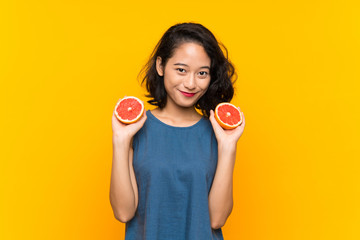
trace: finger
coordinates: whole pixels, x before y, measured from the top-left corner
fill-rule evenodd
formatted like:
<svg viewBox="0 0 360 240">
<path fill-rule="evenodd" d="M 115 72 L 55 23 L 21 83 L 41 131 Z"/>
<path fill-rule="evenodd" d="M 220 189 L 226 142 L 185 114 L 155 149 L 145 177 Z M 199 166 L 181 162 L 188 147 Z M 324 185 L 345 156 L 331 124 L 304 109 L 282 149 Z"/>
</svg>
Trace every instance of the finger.
<svg viewBox="0 0 360 240">
<path fill-rule="evenodd" d="M 145 109 L 143 115 L 140 119 L 141 124 L 142 122 L 142 126 L 144 124 L 147 118 L 146 110 Z"/>
<path fill-rule="evenodd" d="M 243 119 L 242 124 L 243 125 L 245 126 L 245 117 L 243 112 L 241 112 L 242 116 L 242 121 Z"/>
<path fill-rule="evenodd" d="M 143 126 L 144 125 L 147 118 L 146 113 L 144 113 L 142 117 L 136 122 L 129 125 L 128 124 L 129 129 L 133 129 L 130 131 L 133 131 L 134 134 L 140 130 Z"/>
<path fill-rule="evenodd" d="M 145 109 L 144 112 L 142 116 L 141 117 L 137 122 L 131 124 L 136 126 L 138 127 L 139 125 L 141 129 L 142 125 L 143 126 L 147 118 L 146 111 Z"/>
<path fill-rule="evenodd" d="M 241 128 L 243 130 L 245 126 L 245 118 L 243 113 L 241 111 L 242 120 L 241 124 L 236 128 Z"/>
<path fill-rule="evenodd" d="M 214 116 L 214 111 L 212 110 L 210 110 L 210 114 L 209 119 L 211 122 L 217 121 L 216 120 Z"/>
<path fill-rule="evenodd" d="M 241 107 L 237 107 L 237 108 L 240 112 L 240 116 L 241 114 L 243 117 L 243 113 L 240 108 Z M 241 123 L 241 125 L 242 125 L 242 124 Z"/>
<path fill-rule="evenodd" d="M 120 101 L 121 101 L 121 97 L 120 99 L 118 99 L 114 106 L 113 113 L 115 115 L 116 108 Z"/>
<path fill-rule="evenodd" d="M 115 112 L 117 111 L 115 110 L 113 110 L 112 118 L 118 120 L 118 119 Z"/>
<path fill-rule="evenodd" d="M 222 131 L 223 131 L 222 127 L 220 126 L 216 120 L 214 115 L 214 111 L 212 110 L 210 110 L 210 115 L 209 119 L 211 123 L 216 134 L 221 132 Z"/>
</svg>

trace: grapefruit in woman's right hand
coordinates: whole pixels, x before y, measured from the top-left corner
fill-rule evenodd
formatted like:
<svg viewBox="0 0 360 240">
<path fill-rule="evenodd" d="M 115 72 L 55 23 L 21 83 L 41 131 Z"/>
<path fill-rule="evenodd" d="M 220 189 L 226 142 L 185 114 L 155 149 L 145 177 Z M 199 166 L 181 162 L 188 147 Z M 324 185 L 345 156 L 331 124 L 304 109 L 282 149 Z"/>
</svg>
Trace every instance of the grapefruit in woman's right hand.
<svg viewBox="0 0 360 240">
<path fill-rule="evenodd" d="M 147 118 L 146 114 L 144 114 L 145 110 L 143 104 L 140 100 L 136 98 L 136 103 L 133 101 L 134 97 L 126 97 L 119 100 L 112 115 L 112 128 L 113 136 L 118 139 L 122 139 L 124 140 L 129 139 L 135 135 L 143 126 Z M 136 109 L 131 114 L 125 112 L 130 112 L 134 109 Z M 140 111 L 138 111 L 138 106 L 141 105 Z M 124 101 L 126 99 L 130 100 Z M 126 104 L 119 104 L 124 103 Z M 125 116 L 128 115 L 128 117 Z"/>
<path fill-rule="evenodd" d="M 125 124 L 129 124 L 137 122 L 142 116 L 144 113 L 144 106 L 142 102 L 142 101 L 137 98 L 132 96 L 127 96 L 129 97 L 125 97 L 118 101 L 118 103 L 116 104 L 114 112 L 115 112 L 115 115 L 119 121 Z"/>
</svg>

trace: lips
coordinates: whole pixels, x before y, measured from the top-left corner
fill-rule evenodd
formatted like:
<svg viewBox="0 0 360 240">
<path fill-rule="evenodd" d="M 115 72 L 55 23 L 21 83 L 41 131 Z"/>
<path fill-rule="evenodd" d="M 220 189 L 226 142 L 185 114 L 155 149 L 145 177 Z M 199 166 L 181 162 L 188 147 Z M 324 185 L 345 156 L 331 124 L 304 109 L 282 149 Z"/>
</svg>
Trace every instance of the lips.
<svg viewBox="0 0 360 240">
<path fill-rule="evenodd" d="M 195 93 L 191 93 L 185 92 L 179 90 L 183 95 L 187 97 L 191 97 L 195 95 Z"/>
</svg>

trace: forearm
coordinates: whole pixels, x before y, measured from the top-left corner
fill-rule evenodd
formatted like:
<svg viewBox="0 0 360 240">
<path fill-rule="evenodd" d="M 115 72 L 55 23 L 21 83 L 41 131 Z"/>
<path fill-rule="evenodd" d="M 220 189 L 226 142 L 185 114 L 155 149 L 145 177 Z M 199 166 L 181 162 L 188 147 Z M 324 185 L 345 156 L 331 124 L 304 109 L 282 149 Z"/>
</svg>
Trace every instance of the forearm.
<svg viewBox="0 0 360 240">
<path fill-rule="evenodd" d="M 211 224 L 212 228 L 216 229 L 222 227 L 225 223 L 232 210 L 233 204 L 233 172 L 235 163 L 236 153 L 236 145 L 219 145 L 218 150 L 218 162 L 216 171 L 211 189 L 209 195 L 209 208 Z"/>
<path fill-rule="evenodd" d="M 131 178 L 129 168 L 129 157 L 130 141 L 126 140 L 118 140 L 113 138 L 113 156 L 111 177 L 110 190 L 110 202 L 113 209 L 114 214 L 117 219 L 122 222 L 126 222 L 132 218 L 136 209 L 135 195 L 131 181 Z"/>
</svg>

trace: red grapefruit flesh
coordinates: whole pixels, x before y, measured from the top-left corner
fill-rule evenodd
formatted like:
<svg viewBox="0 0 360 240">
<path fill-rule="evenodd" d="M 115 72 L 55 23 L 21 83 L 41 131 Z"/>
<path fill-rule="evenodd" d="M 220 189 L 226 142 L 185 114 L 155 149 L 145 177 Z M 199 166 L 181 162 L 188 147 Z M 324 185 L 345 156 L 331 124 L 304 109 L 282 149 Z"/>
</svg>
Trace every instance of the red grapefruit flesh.
<svg viewBox="0 0 360 240">
<path fill-rule="evenodd" d="M 225 129 L 233 129 L 240 125 L 242 122 L 242 116 L 240 111 L 237 107 L 230 103 L 225 102 L 217 105 L 215 109 L 215 118 L 221 127 Z"/>
<path fill-rule="evenodd" d="M 130 124 L 135 122 L 139 120 L 142 116 L 144 112 L 144 106 L 141 100 L 137 98 L 132 96 L 122 98 L 116 105 L 115 108 L 115 114 L 118 120 L 123 123 L 126 124 Z"/>
</svg>

